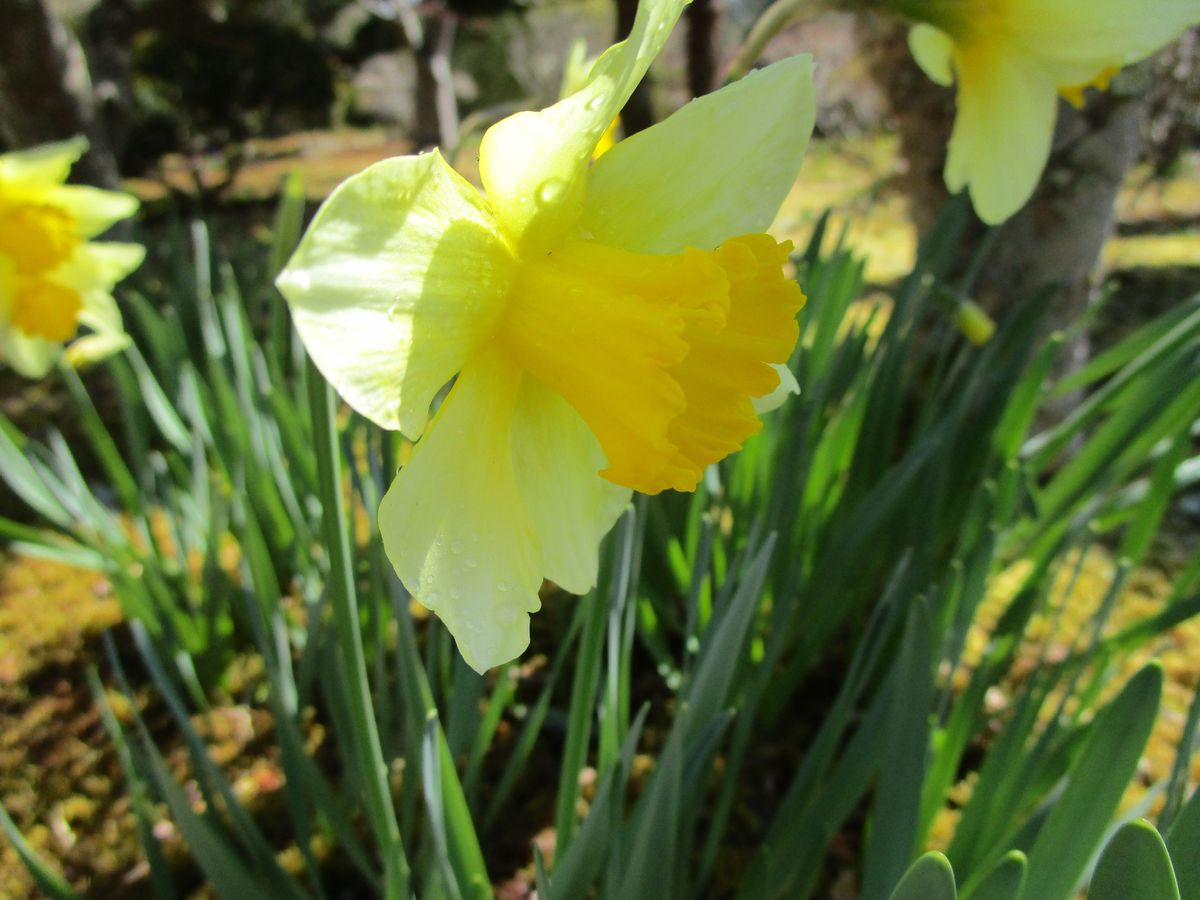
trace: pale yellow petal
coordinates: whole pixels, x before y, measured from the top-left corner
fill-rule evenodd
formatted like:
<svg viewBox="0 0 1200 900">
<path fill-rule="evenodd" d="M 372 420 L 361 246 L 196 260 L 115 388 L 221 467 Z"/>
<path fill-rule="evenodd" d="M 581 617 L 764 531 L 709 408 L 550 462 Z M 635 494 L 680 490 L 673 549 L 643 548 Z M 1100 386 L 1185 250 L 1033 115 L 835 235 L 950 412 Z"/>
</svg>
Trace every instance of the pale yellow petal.
<svg viewBox="0 0 1200 900">
<path fill-rule="evenodd" d="M 88 141 L 81 136 L 72 139 L 11 152 L 0 155 L 0 182 L 7 182 L 10 187 L 15 186 L 21 188 L 49 186 L 65 182 L 72 166 L 87 151 Z"/>
<path fill-rule="evenodd" d="M 946 184 L 953 193 L 967 186 L 978 216 L 988 224 L 998 224 L 1017 212 L 1031 197 L 1049 157 L 1057 105 L 1057 87 L 1049 73 L 1030 58 L 1011 55 L 987 43 L 957 55 L 958 108 L 948 152 Z"/>
<path fill-rule="evenodd" d="M 945 86 L 952 85 L 954 78 L 952 62 L 954 45 L 951 37 L 944 32 L 930 25 L 922 23 L 911 27 L 908 36 L 908 43 L 915 60 L 928 77 L 936 83 Z"/>
<path fill-rule="evenodd" d="M 572 405 L 531 377 L 524 380 L 517 403 L 513 439 L 518 488 L 541 541 L 545 576 L 573 594 L 584 594 L 596 584 L 599 544 L 628 504 L 632 492 L 600 477 L 599 472 L 607 464 L 598 441 Z"/>
<path fill-rule="evenodd" d="M 47 375 L 62 352 L 62 344 L 37 336 L 28 335 L 15 328 L 0 329 L 0 363 L 9 365 L 19 374 L 27 378 L 41 378 Z"/>
<path fill-rule="evenodd" d="M 316 365 L 351 406 L 383 427 L 400 430 L 414 439 L 423 431 L 433 397 L 486 341 L 508 294 L 514 271 L 514 260 L 496 229 L 487 203 L 436 153 L 390 159 L 374 165 L 343 183 L 321 208 L 276 284 L 290 304 L 295 325 Z"/>
<path fill-rule="evenodd" d="M 489 347 L 465 368 L 422 439 L 384 497 L 379 510 L 379 525 L 386 552 L 403 584 L 422 604 L 434 611 L 452 633 L 465 660 L 480 673 L 515 658 L 529 645 L 529 614 L 538 609 L 543 566 L 538 538 L 518 488 L 513 462 L 513 419 L 523 374 Z"/>
<path fill-rule="evenodd" d="M 66 210 L 75 220 L 78 233 L 85 239 L 100 235 L 117 223 L 134 215 L 139 207 L 139 200 L 131 194 L 78 185 L 63 185 L 49 189 L 45 195 L 44 202 Z"/>
<path fill-rule="evenodd" d="M 766 231 L 795 182 L 814 123 L 813 63 L 809 55 L 799 55 L 770 66 L 692 102 L 652 128 L 622 140 L 598 160 L 588 176 L 587 202 L 581 227 L 604 244 L 644 253 L 676 253 L 689 246 L 710 251 L 731 236 Z"/>
<path fill-rule="evenodd" d="M 56 282 L 82 293 L 98 289 L 108 293 L 114 285 L 137 269 L 145 258 L 145 248 L 140 244 L 109 242 L 79 244 L 68 260 L 54 270 L 49 277 Z"/>
<path fill-rule="evenodd" d="M 1111 67 L 1120 68 L 1149 56 L 1180 35 L 1189 25 L 1200 24 L 1200 4 L 1195 0 L 1028 0 L 1007 0 L 1005 26 L 1013 43 L 1054 68 L 1059 86 L 1086 84 L 1100 71 Z"/>
<path fill-rule="evenodd" d="M 775 363 L 770 366 L 777 374 L 779 378 L 779 384 L 771 393 L 761 397 L 752 398 L 753 409 L 760 416 L 774 411 L 783 405 L 789 397 L 800 394 L 801 390 L 796 377 L 788 366 L 780 363 Z"/>
</svg>

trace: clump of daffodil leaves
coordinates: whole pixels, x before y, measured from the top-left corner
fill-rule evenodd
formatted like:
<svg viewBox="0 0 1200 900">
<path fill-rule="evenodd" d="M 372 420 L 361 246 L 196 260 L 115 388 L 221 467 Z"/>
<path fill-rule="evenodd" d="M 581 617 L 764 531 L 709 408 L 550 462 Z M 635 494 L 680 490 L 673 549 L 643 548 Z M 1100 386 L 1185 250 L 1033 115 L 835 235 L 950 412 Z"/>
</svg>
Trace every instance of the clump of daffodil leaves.
<svg viewBox="0 0 1200 900">
<path fill-rule="evenodd" d="M 1121 68 L 1150 56 L 1200 20 L 1200 0 L 888 0 L 893 7 L 919 22 L 909 32 L 910 49 L 921 68 L 935 82 L 948 86 L 957 82 L 957 111 L 945 169 L 945 182 L 952 193 L 968 188 L 975 209 L 984 223 L 999 224 L 1019 210 L 1031 197 L 1051 152 L 1058 95 L 1079 107 L 1087 87 L 1105 88 Z"/>
<path fill-rule="evenodd" d="M 516 113 L 487 130 L 479 150 L 483 196 L 434 152 L 381 161 L 345 182 L 326 200 L 277 283 L 314 363 L 351 406 L 387 429 L 398 429 L 417 444 L 380 505 L 378 520 L 386 551 L 404 585 L 448 626 L 468 664 L 481 672 L 524 651 L 544 577 L 579 595 L 596 583 L 599 542 L 629 502 L 631 491 L 693 490 L 706 467 L 734 451 L 760 427 L 753 401 L 779 391 L 780 371 L 794 347 L 803 294 L 782 272 L 790 247 L 764 234 L 798 173 L 813 123 L 812 61 L 802 56 L 774 64 L 684 108 L 591 161 L 597 144 L 662 46 L 686 3 L 680 0 L 642 2 L 631 35 L 598 58 L 577 90 L 544 111 Z M 453 377 L 455 383 L 429 423 L 432 401 Z"/>
<path fill-rule="evenodd" d="M 141 245 L 90 240 L 137 211 L 137 199 L 127 194 L 65 183 L 72 166 L 87 149 L 86 139 L 76 139 L 0 155 L 0 360 L 31 379 L 44 376 L 65 350 L 72 364 L 93 361 L 122 349 L 128 342 L 112 292 L 114 284 L 139 266 L 145 253 Z M 89 332 L 72 342 L 82 325 Z"/>
</svg>

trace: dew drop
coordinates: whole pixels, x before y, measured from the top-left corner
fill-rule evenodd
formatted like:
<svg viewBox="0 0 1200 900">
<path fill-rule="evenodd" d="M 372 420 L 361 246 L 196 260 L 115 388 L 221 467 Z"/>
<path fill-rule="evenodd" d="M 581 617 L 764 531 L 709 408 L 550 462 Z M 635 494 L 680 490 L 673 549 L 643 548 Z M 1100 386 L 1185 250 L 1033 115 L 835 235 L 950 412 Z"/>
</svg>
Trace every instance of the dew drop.
<svg viewBox="0 0 1200 900">
<path fill-rule="evenodd" d="M 559 201 L 564 195 L 566 191 L 566 186 L 565 182 L 559 179 L 549 179 L 541 185 L 538 191 L 538 199 L 541 203 L 548 204 Z"/>
<path fill-rule="evenodd" d="M 508 590 L 508 586 L 507 582 L 503 581 L 499 581 L 496 585 L 496 590 L 500 593 L 506 593 Z"/>
<path fill-rule="evenodd" d="M 601 93 L 593 97 L 586 103 L 585 108 L 590 111 L 595 111 L 606 101 L 607 97 L 605 94 Z"/>
<path fill-rule="evenodd" d="M 456 541 L 451 544 L 451 551 L 454 555 L 458 555 L 462 553 L 463 547 L 460 541 Z"/>
</svg>

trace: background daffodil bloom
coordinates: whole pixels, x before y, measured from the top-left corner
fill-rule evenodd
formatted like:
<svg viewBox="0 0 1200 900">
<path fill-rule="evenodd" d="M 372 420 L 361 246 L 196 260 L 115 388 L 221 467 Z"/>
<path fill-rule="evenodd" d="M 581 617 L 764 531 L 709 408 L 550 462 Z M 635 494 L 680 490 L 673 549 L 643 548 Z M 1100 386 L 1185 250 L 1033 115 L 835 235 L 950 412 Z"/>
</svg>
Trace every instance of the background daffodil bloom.
<svg viewBox="0 0 1200 900">
<path fill-rule="evenodd" d="M 630 38 L 601 55 L 576 93 L 542 111 L 518 113 L 489 129 L 480 148 L 483 197 L 434 153 L 382 161 L 344 183 L 324 204 L 278 282 L 304 342 L 322 372 L 356 410 L 419 441 L 380 506 L 379 523 L 387 552 L 404 585 L 447 624 L 467 662 L 481 672 L 523 652 L 543 577 L 579 594 L 596 583 L 598 543 L 627 504 L 632 490 L 693 489 L 706 466 L 729 454 L 759 428 L 752 398 L 770 396 L 780 383 L 772 364 L 786 363 L 797 337 L 795 315 L 804 297 L 781 269 L 789 248 L 763 233 L 795 180 L 813 123 L 812 61 L 804 56 L 781 62 L 687 106 L 651 130 L 629 137 L 590 165 L 593 149 L 660 48 L 683 8 L 682 0 L 642 3 Z M 431 423 L 425 421 L 434 395 L 455 375 L 453 387 Z"/>
<path fill-rule="evenodd" d="M 946 184 L 953 193 L 967 187 L 979 217 L 989 224 L 999 224 L 1020 209 L 1032 195 L 1050 153 L 1059 95 L 1079 104 L 1086 86 L 1106 87 L 1112 76 L 1123 67 L 1153 54 L 1192 24 L 1200 22 L 1200 0 L 896 0 L 895 7 L 921 22 L 911 29 L 908 40 L 916 61 L 933 81 L 948 86 L 957 81 L 957 110 L 945 171 Z"/>
<path fill-rule="evenodd" d="M 128 342 L 112 292 L 113 285 L 140 265 L 145 251 L 139 244 L 90 241 L 137 210 L 138 202 L 131 195 L 64 183 L 72 165 L 87 148 L 86 140 L 81 138 L 0 156 L 0 360 L 27 377 L 44 376 L 82 325 L 90 331 L 67 347 L 68 358 L 74 363 L 92 361 L 122 349 Z"/>
</svg>

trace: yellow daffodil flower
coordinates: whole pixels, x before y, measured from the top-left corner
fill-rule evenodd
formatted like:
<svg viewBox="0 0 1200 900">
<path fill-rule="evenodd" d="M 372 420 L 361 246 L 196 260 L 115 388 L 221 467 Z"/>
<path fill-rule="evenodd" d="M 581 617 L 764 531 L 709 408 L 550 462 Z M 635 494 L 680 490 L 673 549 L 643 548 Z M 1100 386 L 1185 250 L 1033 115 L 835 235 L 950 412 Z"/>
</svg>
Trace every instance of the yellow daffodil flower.
<svg viewBox="0 0 1200 900">
<path fill-rule="evenodd" d="M 813 122 L 812 63 L 806 56 L 778 63 L 687 106 L 655 127 L 621 141 L 593 164 L 593 149 L 668 36 L 684 5 L 683 0 L 652 0 L 641 5 L 631 36 L 599 57 L 577 92 L 543 111 L 519 113 L 492 126 L 479 149 L 484 197 L 434 153 L 384 160 L 342 184 L 323 205 L 278 282 L 314 362 L 350 405 L 379 424 L 419 440 L 380 506 L 379 522 L 386 550 L 402 582 L 449 627 L 466 661 L 481 672 L 523 652 L 544 577 L 579 595 L 596 583 L 598 544 L 636 491 L 693 490 L 706 467 L 729 454 L 760 427 L 752 399 L 772 395 L 798 335 L 795 317 L 804 297 L 781 269 L 790 248 L 763 233 L 796 177 Z M 431 401 L 453 377 L 453 386 L 428 425 Z"/>
<path fill-rule="evenodd" d="M 1031 196 L 1049 157 L 1059 96 L 1079 104 L 1086 87 L 1106 88 L 1111 77 L 1123 67 L 1153 54 L 1192 24 L 1200 22 L 1200 0 L 890 0 L 894 7 L 919 22 L 909 33 L 909 45 L 919 65 L 933 81 L 948 86 L 957 81 L 957 112 L 945 170 L 946 185 L 953 193 L 967 187 L 980 219 L 996 225 L 1017 212 Z"/>
<path fill-rule="evenodd" d="M 66 352 L 72 363 L 92 361 L 122 349 L 128 341 L 112 293 L 113 285 L 140 265 L 145 251 L 140 245 L 89 240 L 137 211 L 138 201 L 130 195 L 65 183 L 71 167 L 87 148 L 86 140 L 76 140 L 0 155 L 0 360 L 28 378 L 46 374 L 82 325 L 90 332 L 71 343 Z"/>
</svg>

